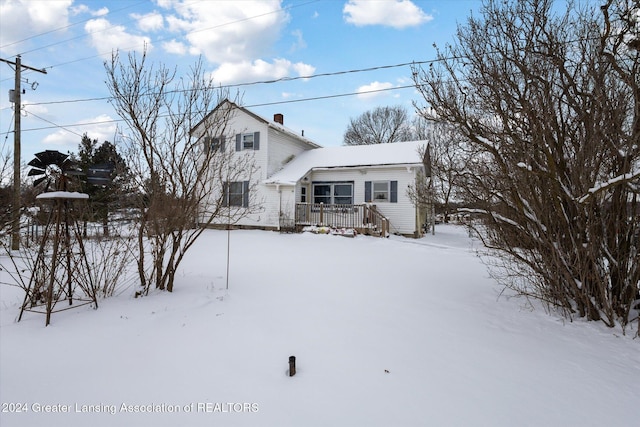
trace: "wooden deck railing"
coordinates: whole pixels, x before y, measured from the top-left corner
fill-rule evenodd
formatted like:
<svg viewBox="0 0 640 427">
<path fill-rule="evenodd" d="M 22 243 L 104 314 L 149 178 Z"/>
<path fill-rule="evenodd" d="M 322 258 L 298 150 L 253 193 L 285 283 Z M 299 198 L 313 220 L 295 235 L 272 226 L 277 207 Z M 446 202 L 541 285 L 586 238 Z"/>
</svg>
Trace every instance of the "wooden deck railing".
<svg viewBox="0 0 640 427">
<path fill-rule="evenodd" d="M 361 233 L 368 234 L 374 234 L 386 237 L 389 231 L 389 220 L 378 211 L 375 205 L 369 204 L 354 205 L 348 204 L 340 204 L 326 205 L 322 203 L 296 203 L 295 220 L 296 226 L 324 226 L 340 228 L 352 228 Z"/>
</svg>

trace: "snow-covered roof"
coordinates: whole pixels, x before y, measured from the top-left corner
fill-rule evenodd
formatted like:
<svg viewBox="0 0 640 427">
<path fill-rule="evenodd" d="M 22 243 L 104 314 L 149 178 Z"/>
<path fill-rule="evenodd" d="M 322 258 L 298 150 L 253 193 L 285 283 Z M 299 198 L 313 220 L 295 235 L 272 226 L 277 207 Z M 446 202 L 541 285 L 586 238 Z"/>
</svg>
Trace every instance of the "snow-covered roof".
<svg viewBox="0 0 640 427">
<path fill-rule="evenodd" d="M 316 169 L 367 167 L 422 165 L 420 149 L 426 145 L 428 141 L 412 141 L 384 144 L 327 147 L 309 150 L 300 154 L 282 169 L 263 182 L 267 184 L 275 184 L 294 185 L 310 171 Z"/>
<path fill-rule="evenodd" d="M 36 199 L 78 199 L 82 200 L 85 199 L 89 199 L 89 195 L 85 193 L 74 192 L 58 191 L 48 192 L 42 193 L 36 196 Z"/>
<path fill-rule="evenodd" d="M 286 134 L 289 136 L 294 138 L 313 148 L 322 147 L 315 142 L 286 127 L 282 124 L 268 119 L 257 114 L 227 99 L 226 99 L 218 104 L 218 106 L 193 127 L 192 132 L 196 129 L 220 108 L 226 107 L 238 110 L 265 124 L 271 128 Z"/>
</svg>

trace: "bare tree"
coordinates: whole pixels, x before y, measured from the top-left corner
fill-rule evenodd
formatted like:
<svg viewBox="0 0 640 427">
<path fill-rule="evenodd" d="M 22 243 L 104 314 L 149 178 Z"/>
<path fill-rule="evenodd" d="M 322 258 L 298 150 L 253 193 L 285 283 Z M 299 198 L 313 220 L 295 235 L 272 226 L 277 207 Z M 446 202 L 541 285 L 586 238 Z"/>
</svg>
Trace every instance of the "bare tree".
<svg viewBox="0 0 640 427">
<path fill-rule="evenodd" d="M 128 127 L 121 137 L 136 191 L 139 195 L 138 208 L 141 213 L 137 229 L 138 249 L 136 256 L 141 284 L 145 294 L 152 285 L 158 289 L 172 291 L 176 272 L 185 254 L 208 225 L 223 216 L 227 221 L 232 222 L 249 213 L 251 209 L 239 209 L 232 211 L 226 207 L 224 184 L 236 180 L 241 176 L 248 181 L 256 169 L 251 156 L 234 156 L 231 149 L 220 146 L 214 149 L 204 143 L 208 137 L 227 135 L 230 130 L 226 128 L 234 111 L 230 108 L 215 108 L 228 94 L 215 88 L 210 80 L 206 78 L 201 61 L 197 62 L 185 78 L 175 79 L 177 73 L 160 65 L 157 69 L 146 64 L 146 54 L 139 58 L 132 53 L 124 64 L 115 53 L 110 63 L 106 63 L 107 82 L 116 110 Z M 197 125 L 198 133 L 193 132 Z"/>
<path fill-rule="evenodd" d="M 553 11 L 551 0 L 486 1 L 478 18 L 473 17 L 457 30 L 457 43 L 440 52 L 437 63 L 427 69 L 414 69 L 416 86 L 438 121 L 452 125 L 476 152 L 460 189 L 465 198 L 486 221 L 479 229 L 486 245 L 501 254 L 504 282 L 522 294 L 534 296 L 563 311 L 568 316 L 576 315 L 612 326 L 632 320 L 640 275 L 640 215 L 637 197 L 640 190 L 640 125 L 639 52 L 632 45 L 637 38 L 636 12 L 633 1 L 609 0 L 600 10 L 578 9 L 570 4 L 563 15 Z"/>
<path fill-rule="evenodd" d="M 464 180 L 464 175 L 468 173 L 470 164 L 473 160 L 475 155 L 473 147 L 467 143 L 466 139 L 450 125 L 434 120 L 428 120 L 422 115 L 417 115 L 413 122 L 413 126 L 417 139 L 429 141 L 430 149 L 431 170 L 434 200 L 437 212 L 443 214 L 444 221 L 448 223 L 448 217 L 455 209 L 453 205 L 463 201 L 458 193 L 459 183 Z"/>
<path fill-rule="evenodd" d="M 371 111 L 367 111 L 355 119 L 351 119 L 344 136 L 344 145 L 364 145 L 399 142 L 413 140 L 413 135 L 406 109 L 400 106 L 395 106 L 391 107 L 378 107 Z"/>
</svg>

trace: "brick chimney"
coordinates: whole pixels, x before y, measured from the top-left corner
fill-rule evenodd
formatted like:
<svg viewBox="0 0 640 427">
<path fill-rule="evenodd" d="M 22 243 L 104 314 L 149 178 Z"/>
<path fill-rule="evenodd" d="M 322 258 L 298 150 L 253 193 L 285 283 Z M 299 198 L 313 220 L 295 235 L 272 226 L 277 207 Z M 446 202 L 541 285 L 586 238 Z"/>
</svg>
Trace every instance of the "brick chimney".
<svg viewBox="0 0 640 427">
<path fill-rule="evenodd" d="M 277 114 L 274 114 L 274 122 L 276 122 L 282 125 L 284 125 L 284 118 L 283 114 L 279 113 L 275 113 Z"/>
</svg>

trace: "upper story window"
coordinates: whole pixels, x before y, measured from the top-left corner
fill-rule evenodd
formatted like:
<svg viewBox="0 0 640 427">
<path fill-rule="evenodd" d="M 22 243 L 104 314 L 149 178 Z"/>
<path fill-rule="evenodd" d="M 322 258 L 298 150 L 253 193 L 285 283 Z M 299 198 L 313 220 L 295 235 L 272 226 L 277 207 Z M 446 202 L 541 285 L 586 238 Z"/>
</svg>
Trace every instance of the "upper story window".
<svg viewBox="0 0 640 427">
<path fill-rule="evenodd" d="M 214 137 L 206 136 L 204 139 L 204 148 L 206 152 L 210 152 L 225 151 L 225 140 L 224 136 Z"/>
<path fill-rule="evenodd" d="M 250 134 L 243 134 L 242 137 L 242 145 L 243 149 L 253 149 L 254 147 L 254 136 L 251 132 Z"/>
<path fill-rule="evenodd" d="M 253 132 L 249 133 L 236 134 L 236 151 L 251 150 L 259 150 L 260 146 L 260 132 Z"/>
</svg>

